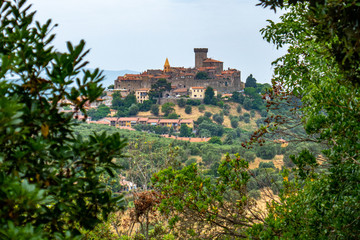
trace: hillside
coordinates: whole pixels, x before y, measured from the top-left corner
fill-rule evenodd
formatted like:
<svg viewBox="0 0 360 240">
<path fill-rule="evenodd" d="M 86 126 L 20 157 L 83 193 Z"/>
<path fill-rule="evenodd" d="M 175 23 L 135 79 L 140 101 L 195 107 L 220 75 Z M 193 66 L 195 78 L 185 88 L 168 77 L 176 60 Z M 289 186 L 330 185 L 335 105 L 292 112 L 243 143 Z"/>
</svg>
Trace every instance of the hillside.
<svg viewBox="0 0 360 240">
<path fill-rule="evenodd" d="M 181 116 L 179 117 L 185 119 L 190 119 L 196 121 L 199 117 L 204 115 L 205 112 L 210 112 L 213 114 L 219 113 L 223 110 L 220 107 L 211 105 L 205 105 L 205 111 L 201 112 L 198 110 L 198 106 L 193 106 L 192 109 L 192 113 L 190 114 L 186 114 L 185 112 L 185 108 L 182 108 L 177 105 L 174 107 L 177 114 Z M 254 118 L 252 118 L 248 124 L 242 121 L 239 122 L 239 128 L 249 131 L 253 131 L 257 128 L 256 124 L 256 120 L 260 118 L 260 116 L 258 112 L 256 112 L 256 114 Z M 249 113 L 251 112 L 244 109 L 243 108 L 241 114 L 237 113 L 236 108 L 239 105 L 236 103 L 228 102 L 228 103 L 231 107 L 230 111 L 230 115 L 237 116 L 238 116 L 245 113 Z M 231 127 L 229 116 L 224 116 L 224 121 L 223 126 L 228 128 L 232 128 Z M 156 117 L 152 115 L 150 111 L 146 111 L 148 112 L 140 112 L 139 111 L 138 116 L 145 117 Z"/>
</svg>

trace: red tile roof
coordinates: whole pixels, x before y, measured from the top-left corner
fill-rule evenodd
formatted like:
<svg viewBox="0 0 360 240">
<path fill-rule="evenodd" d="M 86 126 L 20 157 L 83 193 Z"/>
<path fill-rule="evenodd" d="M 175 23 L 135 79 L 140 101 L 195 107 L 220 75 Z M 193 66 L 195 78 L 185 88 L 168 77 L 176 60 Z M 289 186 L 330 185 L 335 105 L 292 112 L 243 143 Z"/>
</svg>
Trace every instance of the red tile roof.
<svg viewBox="0 0 360 240">
<path fill-rule="evenodd" d="M 139 119 L 134 117 L 133 118 L 129 117 L 123 117 L 118 119 L 120 120 L 118 121 L 136 121 Z"/>
<path fill-rule="evenodd" d="M 188 89 L 186 88 L 180 88 L 173 91 L 175 93 L 187 93 L 188 91 Z"/>
<path fill-rule="evenodd" d="M 200 71 L 213 70 L 217 69 L 215 68 L 217 67 L 201 67 L 197 69 Z"/>
<path fill-rule="evenodd" d="M 116 121 L 117 121 L 118 118 L 116 117 L 107 117 L 102 120 Z"/>
<path fill-rule="evenodd" d="M 222 63 L 224 62 L 216 60 L 209 58 L 206 59 L 202 62 L 213 62 Z"/>
<path fill-rule="evenodd" d="M 193 121 L 194 120 L 188 119 L 182 119 L 181 118 L 180 123 L 191 123 L 192 125 Z"/>
<path fill-rule="evenodd" d="M 193 89 L 206 89 L 203 87 L 190 87 Z"/>
<path fill-rule="evenodd" d="M 180 120 L 178 119 L 160 119 L 159 123 L 179 123 Z"/>
<path fill-rule="evenodd" d="M 146 122 L 151 123 L 158 123 L 159 119 L 150 119 Z"/>
</svg>

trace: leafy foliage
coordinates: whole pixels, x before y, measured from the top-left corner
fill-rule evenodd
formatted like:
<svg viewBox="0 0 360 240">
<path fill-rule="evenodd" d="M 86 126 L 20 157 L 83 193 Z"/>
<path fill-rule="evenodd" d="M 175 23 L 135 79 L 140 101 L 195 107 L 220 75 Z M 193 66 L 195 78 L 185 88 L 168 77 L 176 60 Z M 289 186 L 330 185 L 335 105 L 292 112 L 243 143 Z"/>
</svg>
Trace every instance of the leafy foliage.
<svg viewBox="0 0 360 240">
<path fill-rule="evenodd" d="M 169 115 L 169 114 L 174 112 L 175 110 L 174 108 L 175 104 L 171 102 L 169 102 L 164 104 L 163 103 L 161 110 L 165 117 Z"/>
<path fill-rule="evenodd" d="M 0 239 L 79 239 L 79 228 L 92 229 L 112 212 L 117 209 L 123 197 L 115 197 L 100 178 L 106 173 L 112 176 L 119 167 L 113 160 L 122 156 L 125 140 L 121 140 L 119 133 L 109 136 L 105 133 L 99 134 L 94 133 L 87 140 L 75 134 L 73 128 L 76 124 L 73 120 L 73 115 L 59 112 L 57 107 L 62 105 L 61 100 L 67 97 L 75 106 L 75 110 L 86 114 L 85 103 L 95 101 L 102 93 L 104 89 L 99 84 L 103 77 L 98 69 L 91 71 L 81 69 L 88 63 L 83 60 L 88 51 L 84 51 L 85 41 L 74 46 L 68 41 L 66 53 L 55 52 L 51 43 L 55 36 L 50 33 L 53 27 L 50 19 L 43 25 L 33 21 L 35 12 L 30 12 L 30 6 L 26 5 L 26 1 L 0 1 L 0 59 L 1 64 L 0 79 L 0 198 Z M 6 81 L 9 75 L 15 76 L 16 81 Z M 81 70 L 84 76 L 80 79 L 76 76 Z M 74 81 L 78 87 L 69 87 Z"/>
<path fill-rule="evenodd" d="M 245 87 L 246 88 L 250 88 L 248 87 L 255 88 L 257 87 L 256 82 L 257 82 L 255 78 L 254 78 L 252 74 L 251 74 L 246 78 Z"/>
<path fill-rule="evenodd" d="M 360 129 L 358 120 L 360 111 L 358 102 L 360 98 L 358 85 L 359 56 L 358 39 L 359 30 L 356 26 L 359 18 L 359 6 L 357 1 L 345 1 L 312 1 L 308 4 L 300 3 L 309 1 L 262 1 L 263 5 L 279 6 L 285 4 L 285 6 L 292 5 L 282 17 L 280 23 L 270 22 L 269 26 L 262 30 L 265 39 L 275 44 L 278 48 L 285 45 L 289 46 L 287 54 L 275 61 L 275 75 L 273 83 L 274 88 L 271 92 L 271 98 L 294 104 L 292 110 L 298 114 L 303 122 L 308 135 L 303 137 L 303 141 L 314 141 L 325 145 L 321 156 L 322 164 L 318 166 L 319 156 L 314 154 L 309 150 L 301 150 L 297 156 L 290 157 L 297 168 L 294 171 L 296 175 L 295 181 L 289 182 L 288 175 L 284 173 L 284 185 L 279 203 L 274 203 L 264 224 L 253 228 L 255 235 L 262 238 L 272 238 L 276 237 L 288 239 L 301 238 L 313 239 L 330 238 L 349 239 L 358 238 L 360 222 L 358 217 L 360 212 L 359 204 L 360 198 L 356 182 L 359 182 L 359 143 Z M 282 117 L 275 117 L 274 122 L 262 130 L 269 131 L 277 130 L 281 124 L 286 123 Z M 296 99 L 300 99 L 302 104 L 296 104 Z"/>
<path fill-rule="evenodd" d="M 151 99 L 156 96 L 158 99 L 158 104 L 160 104 L 160 100 L 162 96 L 162 93 L 166 91 L 170 91 L 171 89 L 171 83 L 167 82 L 167 80 L 162 78 L 155 82 L 157 83 L 151 85 L 151 89 L 149 93 L 149 96 Z"/>
<path fill-rule="evenodd" d="M 197 79 L 204 80 L 209 79 L 208 73 L 207 72 L 203 72 L 201 71 L 197 73 L 195 77 L 195 79 Z"/>
<path fill-rule="evenodd" d="M 209 178 L 202 175 L 196 164 L 189 165 L 180 170 L 175 170 L 172 168 L 165 169 L 154 175 L 152 180 L 156 189 L 165 196 L 158 209 L 165 215 L 170 217 L 169 224 L 175 231 L 179 238 L 186 239 L 206 239 L 213 238 L 217 236 L 226 236 L 234 238 L 239 237 L 245 237 L 245 228 L 254 220 L 246 211 L 252 209 L 254 203 L 246 196 L 246 185 L 250 177 L 247 171 L 248 163 L 238 156 L 232 160 L 228 155 L 220 164 L 218 170 L 219 177 L 215 183 Z M 233 200 L 238 198 L 238 202 Z"/>
</svg>

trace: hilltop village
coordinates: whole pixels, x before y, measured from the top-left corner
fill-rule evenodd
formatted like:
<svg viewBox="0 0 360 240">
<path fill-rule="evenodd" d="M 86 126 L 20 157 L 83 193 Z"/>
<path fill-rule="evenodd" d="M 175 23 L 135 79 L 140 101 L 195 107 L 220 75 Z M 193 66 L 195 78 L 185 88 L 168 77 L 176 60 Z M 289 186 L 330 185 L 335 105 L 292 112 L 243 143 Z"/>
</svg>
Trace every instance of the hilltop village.
<svg viewBox="0 0 360 240">
<path fill-rule="evenodd" d="M 171 83 L 171 90 L 164 93 L 162 98 L 175 98 L 183 96 L 189 96 L 190 98 L 203 99 L 205 90 L 209 86 L 216 89 L 217 93 L 223 94 L 241 90 L 245 87 L 241 79 L 241 72 L 236 69 L 223 69 L 223 62 L 207 57 L 208 49 L 206 48 L 195 48 L 195 68 L 175 67 L 170 66 L 169 60 L 166 59 L 163 69 L 147 70 L 140 74 L 127 74 L 123 76 L 119 76 L 114 83 L 114 91 L 120 91 L 122 96 L 126 96 L 130 93 L 134 93 L 137 97 L 138 102 L 142 102 L 149 99 L 147 97 L 152 85 L 156 83 L 159 79 L 166 79 L 167 82 Z"/>
<path fill-rule="evenodd" d="M 241 72 L 236 69 L 223 70 L 223 62 L 207 57 L 208 48 L 194 48 L 195 58 L 195 68 L 176 67 L 172 67 L 167 57 L 163 69 L 147 70 L 140 74 L 126 74 L 117 78 L 114 82 L 114 86 L 105 91 L 102 97 L 91 103 L 85 102 L 85 108 L 89 109 L 86 121 L 90 123 L 102 124 L 132 130 L 135 125 L 145 125 L 171 128 L 175 131 L 179 131 L 181 125 L 185 125 L 191 129 L 194 129 L 193 120 L 187 119 L 167 119 L 173 118 L 175 113 L 170 117 L 165 114 L 162 119 L 159 114 L 153 114 L 145 117 L 137 116 L 137 111 L 150 111 L 150 106 L 156 103 L 150 101 L 150 92 L 152 88 L 159 80 L 165 81 L 172 87 L 162 93 L 159 99 L 160 106 L 166 103 L 178 104 L 179 99 L 184 99 L 192 105 L 199 105 L 204 101 L 206 88 L 211 87 L 214 93 L 214 97 L 219 95 L 224 99 L 231 97 L 233 92 L 238 92 L 244 89 L 244 84 L 241 80 Z M 65 99 L 61 101 L 60 110 L 64 112 L 74 112 L 74 107 L 71 101 Z M 136 108 L 134 105 L 142 106 L 140 110 L 130 113 L 131 107 Z M 78 119 L 85 119 L 83 113 L 78 113 L 73 116 Z M 109 112 L 100 114 L 103 110 L 103 106 L 107 108 Z M 97 118 L 97 113 L 102 116 Z"/>
</svg>

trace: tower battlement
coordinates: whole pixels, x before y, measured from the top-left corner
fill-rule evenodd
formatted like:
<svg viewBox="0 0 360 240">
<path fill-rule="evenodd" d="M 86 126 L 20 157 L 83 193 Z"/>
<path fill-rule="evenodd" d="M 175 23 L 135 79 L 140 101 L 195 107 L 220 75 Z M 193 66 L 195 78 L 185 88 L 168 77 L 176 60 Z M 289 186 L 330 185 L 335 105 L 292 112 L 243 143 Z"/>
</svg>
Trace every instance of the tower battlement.
<svg viewBox="0 0 360 240">
<path fill-rule="evenodd" d="M 203 61 L 208 58 L 207 57 L 208 48 L 194 48 L 195 56 L 195 68 L 198 68 L 203 67 Z"/>
</svg>

